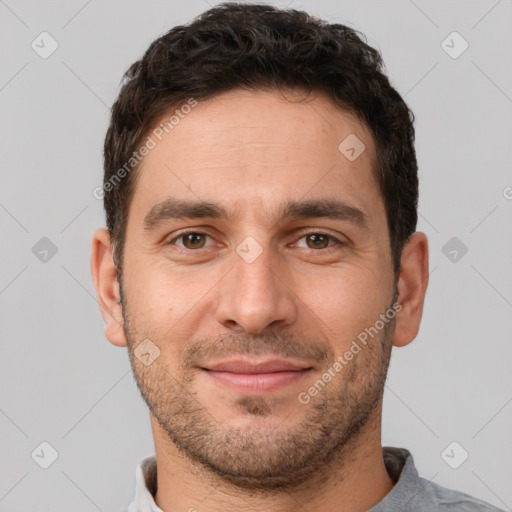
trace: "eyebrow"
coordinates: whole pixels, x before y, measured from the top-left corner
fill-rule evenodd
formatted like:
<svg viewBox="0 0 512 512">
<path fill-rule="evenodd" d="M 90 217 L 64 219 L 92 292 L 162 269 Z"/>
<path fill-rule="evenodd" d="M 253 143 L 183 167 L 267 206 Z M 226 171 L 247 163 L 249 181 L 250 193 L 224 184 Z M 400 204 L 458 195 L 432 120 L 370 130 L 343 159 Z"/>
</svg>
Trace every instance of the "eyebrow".
<svg viewBox="0 0 512 512">
<path fill-rule="evenodd" d="M 276 216 L 279 221 L 308 219 L 313 218 L 325 218 L 350 222 L 364 229 L 370 229 L 369 218 L 363 211 L 340 200 L 326 199 L 318 199 L 303 201 L 291 201 L 283 203 L 277 210 Z M 148 233 L 154 230 L 167 220 L 180 219 L 196 219 L 209 218 L 227 221 L 233 216 L 221 205 L 206 201 L 181 200 L 174 198 L 168 198 L 153 206 L 144 218 L 143 225 L 144 232 Z"/>
</svg>

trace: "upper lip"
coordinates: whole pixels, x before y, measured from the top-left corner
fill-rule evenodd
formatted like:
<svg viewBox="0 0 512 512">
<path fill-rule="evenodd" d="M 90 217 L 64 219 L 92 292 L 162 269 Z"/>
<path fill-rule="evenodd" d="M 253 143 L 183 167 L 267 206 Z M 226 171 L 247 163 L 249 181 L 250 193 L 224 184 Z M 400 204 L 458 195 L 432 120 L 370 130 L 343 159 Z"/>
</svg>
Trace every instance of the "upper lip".
<svg viewBox="0 0 512 512">
<path fill-rule="evenodd" d="M 235 373 L 252 374 L 270 373 L 284 371 L 299 371 L 311 368 L 311 365 L 304 363 L 289 360 L 277 359 L 266 360 L 257 362 L 253 360 L 239 359 L 232 359 L 219 362 L 205 366 L 204 369 L 215 371 L 222 371 Z"/>
</svg>

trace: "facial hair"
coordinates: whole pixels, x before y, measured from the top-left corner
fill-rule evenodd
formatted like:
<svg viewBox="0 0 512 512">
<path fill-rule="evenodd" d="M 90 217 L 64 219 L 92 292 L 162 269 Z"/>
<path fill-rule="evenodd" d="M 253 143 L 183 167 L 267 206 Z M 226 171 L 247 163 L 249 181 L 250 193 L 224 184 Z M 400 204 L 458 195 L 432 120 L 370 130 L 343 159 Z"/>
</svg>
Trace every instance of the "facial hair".
<svg viewBox="0 0 512 512">
<path fill-rule="evenodd" d="M 147 367 L 137 359 L 134 352 L 140 342 L 147 338 L 163 350 L 170 337 L 149 332 L 130 312 L 122 298 L 124 326 L 132 369 L 142 397 L 161 427 L 183 455 L 195 465 L 212 473 L 230 485 L 256 492 L 292 489 L 347 457 L 351 446 L 364 426 L 380 407 L 390 359 L 395 319 L 390 320 L 375 337 L 369 340 L 353 358 L 305 405 L 297 401 L 291 414 L 297 413 L 303 418 L 290 428 L 268 424 L 277 403 L 273 396 L 239 396 L 235 405 L 241 415 L 250 416 L 253 421 L 245 422 L 244 426 L 224 424 L 200 400 L 195 382 L 198 362 L 236 354 L 267 355 L 314 360 L 323 370 L 319 371 L 316 380 L 335 363 L 337 356 L 325 342 L 276 331 L 256 336 L 243 333 L 230 333 L 221 336 L 191 340 L 180 353 L 177 370 L 172 370 L 164 357 L 160 357 Z"/>
</svg>

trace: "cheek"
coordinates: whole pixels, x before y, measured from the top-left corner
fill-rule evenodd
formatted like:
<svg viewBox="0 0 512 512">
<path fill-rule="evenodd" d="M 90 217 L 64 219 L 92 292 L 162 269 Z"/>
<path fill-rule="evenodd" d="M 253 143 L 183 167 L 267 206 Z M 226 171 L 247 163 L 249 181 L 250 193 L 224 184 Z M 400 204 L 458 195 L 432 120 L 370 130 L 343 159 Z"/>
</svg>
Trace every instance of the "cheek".
<svg viewBox="0 0 512 512">
<path fill-rule="evenodd" d="M 205 300 L 205 296 L 212 285 L 207 279 L 201 279 L 189 272 L 178 272 L 172 269 L 155 267 L 138 273 L 131 287 L 130 310 L 137 319 L 137 323 L 156 338 L 170 338 L 178 339 L 179 333 L 183 336 L 185 331 L 189 330 L 192 322 L 195 326 L 197 313 L 201 308 Z"/>
<path fill-rule="evenodd" d="M 178 302 L 179 295 L 174 286 L 169 286 L 166 280 L 159 278 L 156 273 L 151 273 L 146 270 L 142 271 L 133 268 L 129 282 L 126 282 L 126 291 L 128 311 L 132 328 L 145 333 L 147 337 L 158 339 L 164 332 L 169 330 L 177 321 L 176 317 L 180 314 L 180 306 Z"/>
<path fill-rule="evenodd" d="M 310 286 L 303 289 L 304 294 L 309 289 L 308 295 L 301 294 L 302 299 L 309 309 L 314 312 L 317 319 L 324 328 L 327 338 L 335 338 L 335 343 L 343 346 L 347 344 L 368 326 L 373 325 L 381 313 L 389 292 L 382 283 L 376 282 L 375 273 L 354 267 L 341 270 L 326 277 L 323 281 L 322 286 L 316 287 L 312 294 Z"/>
</svg>

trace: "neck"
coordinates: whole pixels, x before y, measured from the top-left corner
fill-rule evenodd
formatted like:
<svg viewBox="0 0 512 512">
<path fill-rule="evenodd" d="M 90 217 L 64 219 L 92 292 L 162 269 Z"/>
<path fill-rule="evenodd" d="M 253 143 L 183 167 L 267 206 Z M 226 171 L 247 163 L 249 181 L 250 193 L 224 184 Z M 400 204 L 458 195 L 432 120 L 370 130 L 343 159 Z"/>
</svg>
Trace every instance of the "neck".
<svg viewBox="0 0 512 512">
<path fill-rule="evenodd" d="M 193 512 L 248 511 L 255 512 L 272 510 L 276 512 L 292 512 L 297 510 L 297 506 L 308 511 L 337 512 L 361 512 L 366 511 L 383 499 L 391 490 L 394 484 L 387 471 L 383 460 L 381 440 L 381 412 L 380 407 L 360 431 L 358 436 L 335 458 L 323 470 L 316 473 L 313 478 L 292 489 L 257 492 L 232 486 L 204 467 L 190 460 L 178 450 L 151 414 L 151 418 L 157 463 L 157 493 L 154 501 L 164 512 L 187 511 Z"/>
</svg>

